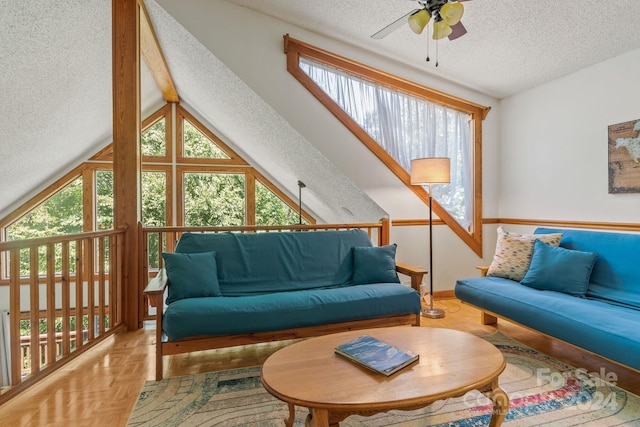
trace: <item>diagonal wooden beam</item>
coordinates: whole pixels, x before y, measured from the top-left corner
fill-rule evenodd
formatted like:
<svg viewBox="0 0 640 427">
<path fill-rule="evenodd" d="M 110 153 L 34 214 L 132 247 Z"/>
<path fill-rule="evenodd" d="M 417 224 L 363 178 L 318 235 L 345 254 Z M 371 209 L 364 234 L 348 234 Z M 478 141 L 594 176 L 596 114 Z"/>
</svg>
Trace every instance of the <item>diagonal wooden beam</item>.
<svg viewBox="0 0 640 427">
<path fill-rule="evenodd" d="M 161 91 L 165 100 L 169 102 L 179 103 L 179 96 L 164 56 L 161 49 L 143 0 L 138 0 L 140 8 L 140 46 L 141 52 L 150 70 L 157 85 Z"/>
</svg>

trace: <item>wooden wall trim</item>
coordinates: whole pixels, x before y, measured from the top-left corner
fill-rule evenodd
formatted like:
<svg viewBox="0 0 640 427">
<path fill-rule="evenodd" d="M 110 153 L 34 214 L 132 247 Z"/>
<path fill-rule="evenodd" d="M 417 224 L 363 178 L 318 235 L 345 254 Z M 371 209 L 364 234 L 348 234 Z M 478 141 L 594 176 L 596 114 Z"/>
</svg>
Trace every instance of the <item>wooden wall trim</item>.
<svg viewBox="0 0 640 427">
<path fill-rule="evenodd" d="M 625 231 L 640 232 L 640 223 L 628 223 L 606 222 L 584 221 L 549 220 L 524 219 L 510 218 L 499 218 L 498 223 L 503 224 L 524 225 L 545 226 L 550 227 L 573 228 L 579 228 L 605 230 L 618 231 Z"/>
<path fill-rule="evenodd" d="M 522 225 L 551 227 L 568 228 L 578 228 L 604 230 L 632 232 L 640 232 L 640 223 L 594 222 L 596 221 L 578 221 L 556 220 L 521 219 L 513 218 L 485 218 L 481 221 L 483 225 L 494 224 L 503 224 Z M 398 219 L 392 221 L 392 225 L 400 227 L 405 226 L 429 226 L 429 219 Z M 445 225 L 442 220 L 435 219 L 432 225 Z"/>
<path fill-rule="evenodd" d="M 399 219 L 397 220 L 391 220 L 392 226 L 429 226 L 429 219 Z M 446 223 L 440 219 L 437 218 L 432 221 L 433 225 L 446 225 Z"/>
</svg>

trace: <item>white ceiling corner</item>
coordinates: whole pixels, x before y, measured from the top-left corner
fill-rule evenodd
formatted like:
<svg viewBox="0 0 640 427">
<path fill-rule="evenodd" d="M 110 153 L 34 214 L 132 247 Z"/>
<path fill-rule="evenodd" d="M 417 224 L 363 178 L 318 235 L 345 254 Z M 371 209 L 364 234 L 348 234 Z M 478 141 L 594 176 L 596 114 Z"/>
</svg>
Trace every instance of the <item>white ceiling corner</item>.
<svg viewBox="0 0 640 427">
<path fill-rule="evenodd" d="M 439 67 L 434 66 L 435 61 L 425 62 L 427 34 L 415 35 L 406 24 L 382 40 L 371 39 L 370 35 L 419 6 L 416 1 L 400 0 L 319 0 L 311 1 L 289 0 L 228 0 L 285 22 L 399 61 L 408 65 L 499 99 L 512 95 L 630 51 L 640 48 L 640 0 L 472 0 L 464 2 L 465 11 L 462 20 L 469 33 L 453 41 L 443 40 L 438 43 Z M 435 46 L 431 40 L 430 57 L 434 58 Z"/>
</svg>

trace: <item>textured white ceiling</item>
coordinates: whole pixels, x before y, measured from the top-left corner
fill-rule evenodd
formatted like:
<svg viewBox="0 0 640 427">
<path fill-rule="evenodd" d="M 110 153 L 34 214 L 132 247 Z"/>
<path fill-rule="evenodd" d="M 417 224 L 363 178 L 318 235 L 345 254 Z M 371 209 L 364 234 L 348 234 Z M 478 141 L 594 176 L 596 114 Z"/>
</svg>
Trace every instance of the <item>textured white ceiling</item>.
<svg viewBox="0 0 640 427">
<path fill-rule="evenodd" d="M 0 219 L 110 142 L 112 133 L 111 36 L 111 0 L 0 0 L 0 142 Z M 384 211 L 359 189 L 224 65 L 152 0 L 147 5 L 170 68 L 182 99 L 225 135 L 229 142 L 252 159 L 255 165 L 286 188 L 293 196 L 297 195 L 297 180 L 323 182 L 322 188 L 306 187 L 303 197 L 304 205 L 326 222 L 375 221 L 385 215 Z M 163 102 L 161 96 L 143 60 L 141 67 L 142 112 L 149 113 Z M 341 206 L 349 206 L 355 216 L 344 213 Z"/>
<path fill-rule="evenodd" d="M 591 65 L 640 47 L 640 0 L 472 0 L 464 2 L 465 11 L 462 21 L 469 33 L 455 41 L 443 40 L 438 43 L 439 65 L 436 69 L 433 61 L 424 62 L 428 34 L 416 35 L 405 25 L 382 40 L 370 39 L 371 35 L 403 15 L 418 7 L 417 1 L 401 0 L 317 0 L 312 1 L 290 0 L 228 0 L 265 14 L 341 41 L 387 56 L 495 97 L 502 98 L 571 73 Z M 435 55 L 435 45 L 432 40 L 431 57 Z"/>
<path fill-rule="evenodd" d="M 110 142 L 112 130 L 111 39 L 111 2 L 104 0 L 61 0 L 57 1 L 37 0 L 0 0 L 0 166 L 0 218 L 67 171 Z M 151 79 L 148 69 L 142 65 L 143 84 L 143 109 L 157 104 L 161 95 Z"/>
<path fill-rule="evenodd" d="M 85 0 L 57 2 L 0 0 L 0 91 L 2 98 L 0 105 L 0 211 L 22 195 L 33 191 L 34 186 L 50 177 L 53 173 L 109 135 L 111 126 L 111 98 L 110 61 L 103 52 L 111 52 L 110 3 L 100 0 Z"/>
<path fill-rule="evenodd" d="M 474 0 L 465 2 L 466 13 L 462 20 L 470 33 L 455 41 L 439 43 L 439 67 L 424 62 L 426 35 L 416 36 L 405 25 L 381 41 L 370 39 L 370 35 L 415 7 L 415 0 L 229 0 L 235 3 L 380 54 L 499 98 L 521 91 L 631 50 L 640 48 L 640 0 Z M 109 142 L 111 137 L 111 0 L 0 0 L 0 218 Z M 354 218 L 342 218 L 340 206 L 357 206 L 355 210 L 377 216 L 381 209 L 361 192 L 209 52 L 152 1 L 148 4 L 160 26 L 159 35 L 179 90 L 185 101 L 260 165 L 295 195 L 291 183 L 310 175 L 326 181 L 325 189 L 306 189 L 306 203 L 329 221 L 348 221 Z M 142 68 L 142 110 L 148 112 L 161 102 L 161 96 L 143 62 Z M 249 107 L 256 118 L 250 126 L 238 121 Z M 275 144 L 261 144 L 266 134 Z M 335 199 L 341 193 L 346 200 Z"/>
</svg>

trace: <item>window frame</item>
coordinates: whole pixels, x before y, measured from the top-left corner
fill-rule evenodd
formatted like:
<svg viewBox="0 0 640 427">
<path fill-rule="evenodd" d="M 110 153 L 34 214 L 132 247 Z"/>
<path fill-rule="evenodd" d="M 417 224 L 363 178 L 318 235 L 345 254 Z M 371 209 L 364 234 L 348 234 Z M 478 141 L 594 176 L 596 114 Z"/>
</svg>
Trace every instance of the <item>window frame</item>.
<svg viewBox="0 0 640 427">
<path fill-rule="evenodd" d="M 165 156 L 151 156 L 141 155 L 142 163 L 153 163 L 157 162 L 162 163 L 168 163 L 172 162 L 173 152 L 172 136 L 173 132 L 172 127 L 173 126 L 172 119 L 171 104 L 166 104 L 142 121 L 141 134 L 145 132 L 150 127 L 160 120 L 164 118 L 165 122 Z"/>
<path fill-rule="evenodd" d="M 244 160 L 233 150 L 229 147 L 218 137 L 190 113 L 178 105 L 176 111 L 176 149 L 177 151 L 176 164 L 204 164 L 227 165 L 243 165 L 248 166 L 248 163 Z M 219 149 L 230 157 L 226 159 L 222 158 L 197 158 L 184 156 L 184 120 L 186 120 L 199 131 L 212 141 Z"/>
<path fill-rule="evenodd" d="M 284 49 L 287 59 L 287 71 L 292 75 L 314 96 L 384 164 L 413 192 L 428 206 L 430 197 L 424 187 L 411 185 L 409 173 L 397 162 L 374 140 L 299 67 L 300 56 L 343 70 L 348 73 L 401 92 L 469 114 L 471 118 L 471 130 L 473 159 L 472 163 L 473 222 L 470 230 L 466 229 L 434 199 L 433 210 L 440 219 L 456 233 L 478 256 L 482 256 L 482 123 L 491 108 L 484 106 L 429 88 L 316 47 L 292 38 L 288 34 L 284 36 Z"/>
<path fill-rule="evenodd" d="M 141 172 L 164 172 L 166 177 L 166 226 L 183 225 L 184 201 L 182 197 L 183 176 L 185 172 L 240 173 L 245 174 L 245 225 L 255 225 L 255 181 L 257 180 L 270 190 L 288 206 L 297 211 L 298 207 L 295 201 L 230 148 L 217 136 L 190 113 L 178 104 L 167 103 L 141 121 L 141 133 L 164 116 L 166 137 L 166 156 L 141 156 Z M 113 144 L 111 143 L 55 181 L 6 216 L 0 219 L 0 241 L 7 241 L 7 228 L 19 220 L 33 209 L 46 201 L 77 178 L 82 178 L 82 204 L 83 232 L 95 231 L 97 224 L 96 171 L 113 171 Z M 182 158 L 173 154 L 181 152 L 182 144 L 180 140 L 183 132 L 175 132 L 178 140 L 174 140 L 173 125 L 181 129 L 183 117 L 187 120 L 229 155 L 231 159 L 204 159 Z M 8 285 L 7 265 L 5 257 L 0 257 L 0 286 Z M 316 224 L 316 219 L 303 209 L 302 216 L 309 224 Z"/>
</svg>

